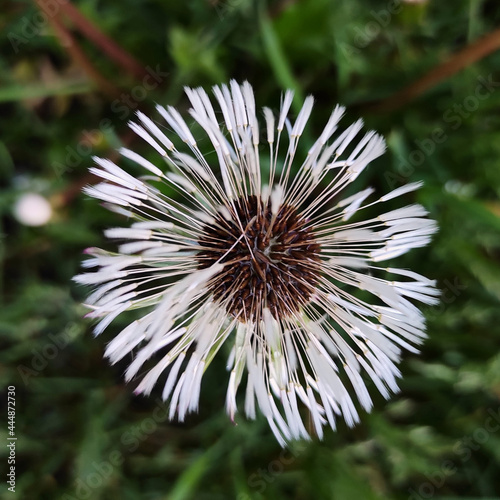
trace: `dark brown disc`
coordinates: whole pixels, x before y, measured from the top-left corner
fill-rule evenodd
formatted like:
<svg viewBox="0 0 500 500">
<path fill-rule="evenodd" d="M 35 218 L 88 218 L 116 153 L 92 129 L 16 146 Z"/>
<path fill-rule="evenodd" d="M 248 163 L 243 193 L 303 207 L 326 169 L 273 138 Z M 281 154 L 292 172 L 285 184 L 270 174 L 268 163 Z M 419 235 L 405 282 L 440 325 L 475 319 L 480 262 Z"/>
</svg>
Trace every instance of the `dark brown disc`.
<svg viewBox="0 0 500 500">
<path fill-rule="evenodd" d="M 214 299 L 225 307 L 228 313 L 243 322 L 259 320 L 262 316 L 262 309 L 267 306 L 276 319 L 290 316 L 308 302 L 319 279 L 318 267 L 320 248 L 316 241 L 308 220 L 298 214 L 295 208 L 286 204 L 282 205 L 273 221 L 270 201 L 265 206 L 255 195 L 247 198 L 241 198 L 235 202 L 236 211 L 228 222 L 219 212 L 214 223 L 205 225 L 204 234 L 198 242 L 201 248 L 196 256 L 199 269 L 207 268 L 217 262 L 227 264 L 219 275 L 214 276 L 210 285 Z"/>
</svg>

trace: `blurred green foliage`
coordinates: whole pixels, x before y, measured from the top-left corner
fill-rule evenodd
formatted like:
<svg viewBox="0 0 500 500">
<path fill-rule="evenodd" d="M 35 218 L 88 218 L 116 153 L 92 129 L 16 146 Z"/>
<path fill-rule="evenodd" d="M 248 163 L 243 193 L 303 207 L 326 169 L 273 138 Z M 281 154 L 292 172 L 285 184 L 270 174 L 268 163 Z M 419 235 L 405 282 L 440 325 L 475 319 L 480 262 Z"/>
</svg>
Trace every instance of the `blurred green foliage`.
<svg viewBox="0 0 500 500">
<path fill-rule="evenodd" d="M 82 35 L 72 31 L 85 54 L 98 71 L 122 93 L 107 97 L 61 44 L 47 18 L 40 17 L 36 4 L 27 0 L 5 4 L 0 13 L 0 180 L 1 242 L 0 380 L 2 389 L 16 385 L 16 495 L 2 482 L 2 498 L 163 500 L 200 499 L 413 499 L 496 498 L 500 491 L 500 89 L 500 53 L 495 52 L 450 77 L 394 112 L 365 113 L 367 102 L 389 96 L 500 24 L 500 6 L 496 0 L 425 1 L 420 3 L 381 0 L 253 2 L 249 0 L 145 1 L 74 1 L 87 18 L 158 76 L 158 86 L 147 92 Z M 86 291 L 72 284 L 84 247 L 105 245 L 101 230 L 122 221 L 79 192 L 90 180 L 87 173 L 92 155 L 113 156 L 113 148 L 125 142 L 147 155 L 147 149 L 127 132 L 126 122 L 137 108 L 152 114 L 155 102 L 187 108 L 182 86 L 219 84 L 231 78 L 248 79 L 254 87 L 258 104 L 277 108 L 283 87 L 295 89 L 299 106 L 304 95 L 315 94 L 317 101 L 309 132 L 311 138 L 318 133 L 337 101 L 348 106 L 346 123 L 359 116 L 387 137 L 389 151 L 358 179 L 382 192 L 410 181 L 425 180 L 425 186 L 417 196 L 441 226 L 432 246 L 401 258 L 397 262 L 437 280 L 443 293 L 441 306 L 427 309 L 429 337 L 420 356 L 406 355 L 402 364 L 401 392 L 388 403 L 378 397 L 372 414 L 362 414 L 362 424 L 351 430 L 340 422 L 337 432 L 328 431 L 323 442 L 294 443 L 289 450 L 281 450 L 262 419 L 250 423 L 240 416 L 233 427 L 223 410 L 227 375 L 222 357 L 218 357 L 204 379 L 199 415 L 190 416 L 184 424 L 168 422 L 158 390 L 149 398 L 134 397 L 121 378 L 127 362 L 111 367 L 101 358 L 106 343 L 120 327 L 120 320 L 101 338 L 93 339 L 82 302 Z M 24 192 L 38 192 L 50 201 L 54 213 L 49 223 L 38 228 L 21 225 L 13 216 L 13 205 Z M 0 462 L 7 464 L 7 411 L 2 411 Z M 57 16 L 63 0 L 46 0 Z"/>
</svg>

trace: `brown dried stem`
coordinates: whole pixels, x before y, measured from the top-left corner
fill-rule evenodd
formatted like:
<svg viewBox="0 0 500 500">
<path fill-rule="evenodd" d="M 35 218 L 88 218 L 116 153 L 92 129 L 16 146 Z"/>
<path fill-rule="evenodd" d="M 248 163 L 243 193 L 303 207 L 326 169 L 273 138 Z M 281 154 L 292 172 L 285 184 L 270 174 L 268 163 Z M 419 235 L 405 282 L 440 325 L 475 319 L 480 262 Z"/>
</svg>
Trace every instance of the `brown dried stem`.
<svg viewBox="0 0 500 500">
<path fill-rule="evenodd" d="M 48 15 L 47 18 L 60 41 L 62 46 L 66 48 L 72 58 L 85 72 L 91 80 L 95 81 L 99 88 L 107 95 L 113 98 L 120 94 L 120 89 L 107 79 L 95 68 L 77 42 L 71 33 L 64 25 L 61 21 L 58 16 Z M 42 11 L 44 6 L 42 0 L 34 0 L 38 6 Z"/>
<path fill-rule="evenodd" d="M 91 22 L 68 0 L 60 4 L 60 9 L 88 39 L 92 41 L 118 65 L 137 80 L 141 80 L 147 73 L 143 66 L 131 55 L 123 49 L 113 40 L 100 30 Z"/>
<path fill-rule="evenodd" d="M 484 37 L 469 45 L 459 52 L 453 55 L 446 61 L 433 68 L 432 70 L 411 84 L 387 98 L 377 102 L 362 107 L 364 111 L 375 113 L 393 111 L 402 107 L 418 97 L 426 91 L 468 66 L 480 60 L 500 48 L 500 29 L 497 29 Z"/>
</svg>

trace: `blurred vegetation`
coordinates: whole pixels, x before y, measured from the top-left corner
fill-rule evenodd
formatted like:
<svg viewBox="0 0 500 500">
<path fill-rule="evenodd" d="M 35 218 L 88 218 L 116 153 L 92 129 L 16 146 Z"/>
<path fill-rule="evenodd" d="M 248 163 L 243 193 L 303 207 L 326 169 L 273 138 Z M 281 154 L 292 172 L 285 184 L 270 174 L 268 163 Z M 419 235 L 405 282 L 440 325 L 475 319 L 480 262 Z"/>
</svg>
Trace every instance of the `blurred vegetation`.
<svg viewBox="0 0 500 500">
<path fill-rule="evenodd" d="M 379 0 L 254 2 L 250 0 L 147 1 L 74 0 L 83 17 L 73 17 L 64 0 L 4 2 L 0 15 L 0 167 L 1 255 L 0 370 L 1 388 L 16 385 L 17 480 L 15 496 L 2 483 L 2 498 L 43 499 L 239 499 L 413 499 L 496 498 L 500 491 L 500 89 L 500 52 L 491 49 L 472 59 L 462 58 L 461 67 L 447 74 L 438 68 L 500 25 L 500 6 L 496 0 L 430 0 L 418 3 Z M 153 114 L 155 101 L 188 109 L 182 86 L 219 84 L 231 78 L 248 79 L 254 87 L 258 105 L 277 109 L 282 88 L 295 88 L 298 105 L 309 92 L 318 99 L 308 134 L 318 134 L 336 102 L 348 105 L 347 123 L 360 116 L 388 139 L 388 152 L 358 179 L 382 192 L 410 181 L 425 180 L 425 186 L 417 196 L 441 227 L 431 246 L 398 259 L 399 263 L 437 280 L 443 293 L 441 306 L 427 309 L 429 337 L 420 356 L 404 355 L 400 393 L 387 402 L 377 397 L 372 414 L 362 414 L 362 424 L 351 430 L 340 422 L 337 432 L 328 431 L 323 442 L 296 443 L 288 450 L 281 450 L 264 421 L 248 422 L 240 415 L 233 427 L 223 410 L 227 376 L 222 355 L 216 360 L 204 379 L 199 415 L 191 415 L 184 424 L 168 423 L 158 388 L 151 398 L 134 397 L 121 378 L 126 364 L 110 367 L 102 357 L 105 345 L 120 328 L 120 320 L 102 337 L 94 339 L 81 302 L 87 291 L 72 284 L 84 247 L 105 245 L 101 230 L 123 221 L 81 194 L 81 186 L 93 181 L 87 172 L 94 154 L 115 158 L 114 148 L 124 143 L 148 155 L 148 149 L 128 132 L 126 123 L 137 109 Z M 49 200 L 54 214 L 47 224 L 35 228 L 21 224 L 14 216 L 14 204 L 26 192 L 36 192 Z M 386 100 L 437 67 L 438 76 L 429 87 L 408 99 Z M 95 43 L 83 27 L 96 27 L 115 41 L 125 60 L 119 61 L 104 50 L 110 40 Z M 6 411 L 2 411 L 0 462 L 8 462 Z M 144 84 L 142 68 L 156 75 Z"/>
</svg>

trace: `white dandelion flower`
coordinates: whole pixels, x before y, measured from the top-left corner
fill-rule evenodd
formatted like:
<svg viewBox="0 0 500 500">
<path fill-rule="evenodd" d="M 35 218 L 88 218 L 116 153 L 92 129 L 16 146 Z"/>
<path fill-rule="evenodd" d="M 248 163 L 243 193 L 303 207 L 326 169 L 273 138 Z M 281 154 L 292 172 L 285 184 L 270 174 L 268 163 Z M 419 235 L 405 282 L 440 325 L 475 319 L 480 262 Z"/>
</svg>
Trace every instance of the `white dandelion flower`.
<svg viewBox="0 0 500 500">
<path fill-rule="evenodd" d="M 146 307 L 144 315 L 129 325 L 108 344 L 105 354 L 113 364 L 129 354 L 133 358 L 126 372 L 127 381 L 141 375 L 136 393 L 148 394 L 161 377 L 164 399 L 170 401 L 170 418 L 184 419 L 186 414 L 197 410 L 203 374 L 223 344 L 230 343 L 226 405 L 229 416 L 234 419 L 240 385 L 244 384 L 244 411 L 250 419 L 262 412 L 279 442 L 308 437 L 311 431 L 321 438 L 325 424 L 334 428 L 339 417 L 352 427 L 359 419 L 357 405 L 369 411 L 373 404 L 365 381 L 369 378 L 385 398 L 397 390 L 398 364 L 403 349 L 414 352 L 425 336 L 424 316 L 413 303 L 436 304 L 438 294 L 434 282 L 410 270 L 382 267 L 380 263 L 428 243 L 437 226 L 422 206 L 414 204 L 363 220 L 358 216 L 360 211 L 420 188 L 421 183 L 411 183 L 370 202 L 374 190 L 369 188 L 343 199 L 338 195 L 386 148 L 382 137 L 371 131 L 358 138 L 363 125 L 360 120 L 341 132 L 336 129 L 345 109 L 337 105 L 317 141 L 310 148 L 305 158 L 299 158 L 298 144 L 313 108 L 313 97 L 308 97 L 293 124 L 288 116 L 294 94 L 286 91 L 277 117 L 269 108 L 263 108 L 264 126 L 258 122 L 252 86 L 234 82 L 214 88 L 215 108 L 205 90 L 186 88 L 192 118 L 203 130 L 211 144 L 212 157 L 203 154 L 184 119 L 176 109 L 157 106 L 163 121 L 156 123 L 140 112 L 131 128 L 163 157 L 167 166 L 155 164 L 126 148 L 121 154 L 145 170 L 145 176 L 137 179 L 109 160 L 96 158 L 97 166 L 90 170 L 105 181 L 85 190 L 134 222 L 128 227 L 107 229 L 106 236 L 119 242 L 117 254 L 91 247 L 83 267 L 98 267 L 97 271 L 76 276 L 75 281 L 96 287 L 87 300 L 91 318 L 99 318 L 94 334 L 100 334 L 123 311 Z M 174 199 L 164 194 L 163 184 L 179 193 Z M 261 155 L 261 136 L 266 139 L 268 152 Z M 313 429 L 305 427 L 310 415 Z M 390 272 L 394 280 L 383 279 Z"/>
</svg>

